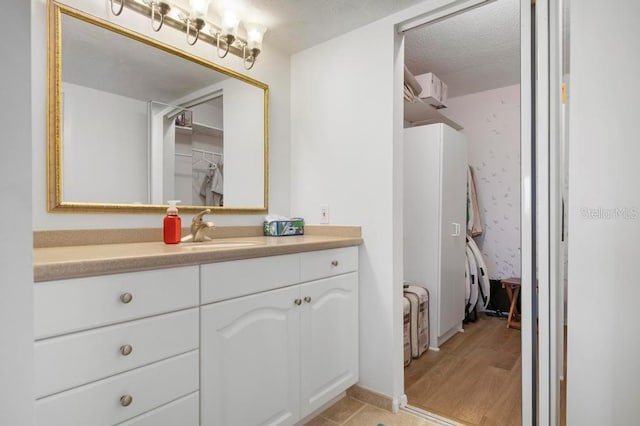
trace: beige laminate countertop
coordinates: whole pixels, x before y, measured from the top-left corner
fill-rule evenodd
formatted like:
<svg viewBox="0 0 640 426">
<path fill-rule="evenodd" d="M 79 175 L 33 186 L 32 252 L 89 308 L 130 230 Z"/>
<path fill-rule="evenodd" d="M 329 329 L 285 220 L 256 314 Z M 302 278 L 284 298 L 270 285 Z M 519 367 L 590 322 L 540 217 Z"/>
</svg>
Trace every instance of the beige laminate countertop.
<svg viewBox="0 0 640 426">
<path fill-rule="evenodd" d="M 35 248 L 33 253 L 34 273 L 34 282 L 41 282 L 62 279 L 183 266 L 295 253 L 361 245 L 362 237 L 329 236 L 325 235 L 302 235 L 304 236 L 222 238 L 203 243 L 184 243 L 176 245 L 167 245 L 160 242 L 125 243 L 42 248 Z"/>
</svg>

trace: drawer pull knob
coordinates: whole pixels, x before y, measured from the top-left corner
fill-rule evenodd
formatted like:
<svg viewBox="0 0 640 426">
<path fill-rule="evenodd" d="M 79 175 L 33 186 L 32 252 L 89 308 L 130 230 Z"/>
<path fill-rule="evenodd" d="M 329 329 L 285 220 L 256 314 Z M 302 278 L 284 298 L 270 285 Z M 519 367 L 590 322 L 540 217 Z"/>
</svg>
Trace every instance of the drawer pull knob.
<svg viewBox="0 0 640 426">
<path fill-rule="evenodd" d="M 123 356 L 127 356 L 132 353 L 133 348 L 132 347 L 131 345 L 127 344 L 120 346 L 120 352 Z"/>
<path fill-rule="evenodd" d="M 120 403 L 123 407 L 127 407 L 128 406 L 132 403 L 133 399 L 131 395 L 124 395 L 120 397 Z"/>
<path fill-rule="evenodd" d="M 303 300 L 307 303 L 310 303 L 312 299 L 310 298 L 312 297 L 307 296 L 303 298 L 305 299 Z"/>
<path fill-rule="evenodd" d="M 295 299 L 294 303 L 299 306 L 300 305 L 302 304 L 302 300 L 300 299 Z"/>
<path fill-rule="evenodd" d="M 133 298 L 132 294 L 128 292 L 124 293 L 120 296 L 121 303 L 127 304 L 131 302 Z"/>
<path fill-rule="evenodd" d="M 338 260 L 333 260 L 331 263 L 332 266 L 337 267 L 339 263 Z"/>
</svg>

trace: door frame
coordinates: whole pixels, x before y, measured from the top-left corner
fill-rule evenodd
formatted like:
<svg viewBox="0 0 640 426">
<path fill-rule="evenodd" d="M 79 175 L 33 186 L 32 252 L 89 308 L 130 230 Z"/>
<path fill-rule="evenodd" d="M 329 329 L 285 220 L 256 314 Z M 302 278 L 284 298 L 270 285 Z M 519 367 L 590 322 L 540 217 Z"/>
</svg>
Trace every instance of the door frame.
<svg viewBox="0 0 640 426">
<path fill-rule="evenodd" d="M 557 285 L 558 269 L 557 252 L 552 245 L 555 241 L 550 234 L 558 225 L 556 184 L 557 174 L 552 172 L 557 164 L 557 157 L 550 147 L 551 129 L 557 130 L 556 111 L 550 111 L 550 97 L 558 90 L 559 84 L 556 74 L 550 72 L 550 45 L 552 54 L 557 55 L 556 44 L 550 44 L 550 35 L 557 42 L 558 33 L 550 29 L 549 21 L 555 14 L 549 12 L 549 0 L 520 0 L 521 82 L 521 135 L 520 140 L 521 160 L 521 277 L 522 283 L 521 302 L 522 396 L 522 426 L 540 424 L 556 425 L 557 389 L 552 387 L 557 370 L 555 352 L 557 348 L 556 306 L 557 300 L 550 290 Z M 402 129 L 401 109 L 402 96 L 398 88 L 402 87 L 404 58 L 404 40 L 403 33 L 411 29 L 437 21 L 482 5 L 492 0 L 451 1 L 448 5 L 396 23 L 394 76 L 396 96 L 394 122 L 396 127 Z M 400 398 L 402 408 L 408 408 L 406 394 Z M 402 149 L 395 147 L 393 157 L 402 156 Z M 402 367 L 402 351 L 397 351 L 400 355 L 398 361 Z M 404 392 L 404 380 L 402 374 L 402 392 Z M 397 157 L 394 161 L 394 167 L 398 166 Z M 555 60 L 551 65 L 557 67 Z"/>
</svg>

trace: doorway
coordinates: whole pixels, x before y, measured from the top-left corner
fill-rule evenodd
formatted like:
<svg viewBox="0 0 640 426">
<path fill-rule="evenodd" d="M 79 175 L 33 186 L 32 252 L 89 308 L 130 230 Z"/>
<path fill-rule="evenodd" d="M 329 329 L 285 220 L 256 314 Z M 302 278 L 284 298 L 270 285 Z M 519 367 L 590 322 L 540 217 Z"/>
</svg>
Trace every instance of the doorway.
<svg viewBox="0 0 640 426">
<path fill-rule="evenodd" d="M 565 152 L 561 152 L 566 136 L 561 133 L 560 84 L 563 80 L 562 69 L 563 62 L 562 39 L 566 35 L 562 22 L 564 0 L 552 5 L 546 0 L 534 2 L 519 0 L 520 84 L 520 203 L 521 315 L 521 397 L 522 425 L 558 424 L 560 379 L 564 370 L 561 359 L 564 352 L 562 334 L 564 298 L 559 267 L 563 262 L 560 240 L 562 193 L 564 189 L 562 167 Z M 478 6 L 482 9 L 493 3 L 481 0 L 468 0 L 433 11 L 397 24 L 396 58 L 402 58 L 396 65 L 396 82 L 400 81 L 401 69 L 405 56 L 406 33 L 410 30 L 468 13 Z M 425 415 L 426 410 L 413 408 L 410 395 L 404 409 Z"/>
<path fill-rule="evenodd" d="M 489 3 L 404 33 L 405 83 L 413 77 L 419 88 L 409 86 L 405 89 L 404 120 L 404 282 L 413 286 L 426 288 L 429 293 L 429 349 L 405 359 L 405 392 L 410 406 L 429 413 L 469 425 L 515 425 L 521 423 L 521 336 L 517 312 L 512 311 L 508 294 L 500 283 L 521 277 L 520 250 L 520 187 L 520 1 L 505 0 Z M 462 138 L 461 153 L 450 153 L 456 137 Z M 435 127 L 444 129 L 439 137 L 430 130 Z M 425 152 L 414 146 L 434 145 Z M 448 226 L 454 227 L 454 233 L 447 232 Z"/>
</svg>

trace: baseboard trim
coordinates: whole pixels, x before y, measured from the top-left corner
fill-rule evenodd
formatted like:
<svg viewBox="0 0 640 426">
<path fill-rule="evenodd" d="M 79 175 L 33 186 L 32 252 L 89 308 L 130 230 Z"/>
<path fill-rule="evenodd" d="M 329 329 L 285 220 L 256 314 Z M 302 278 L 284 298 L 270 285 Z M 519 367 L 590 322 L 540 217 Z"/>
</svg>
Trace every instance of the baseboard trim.
<svg viewBox="0 0 640 426">
<path fill-rule="evenodd" d="M 393 403 L 393 413 L 396 414 L 401 409 L 407 406 L 408 402 L 408 400 L 406 394 L 404 394 L 398 399 L 394 398 Z"/>
<path fill-rule="evenodd" d="M 442 345 L 456 334 L 460 332 L 461 328 L 456 328 L 454 327 L 448 331 L 443 335 L 437 338 L 438 343 L 438 347 L 442 346 Z"/>
<path fill-rule="evenodd" d="M 347 390 L 347 395 L 350 397 L 385 410 L 395 413 L 398 411 L 400 405 L 399 401 L 391 397 L 371 390 L 358 385 L 354 385 Z M 394 412 L 394 406 L 396 410 Z"/>
</svg>

